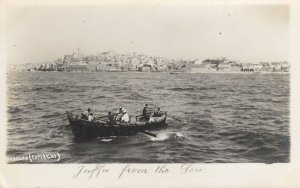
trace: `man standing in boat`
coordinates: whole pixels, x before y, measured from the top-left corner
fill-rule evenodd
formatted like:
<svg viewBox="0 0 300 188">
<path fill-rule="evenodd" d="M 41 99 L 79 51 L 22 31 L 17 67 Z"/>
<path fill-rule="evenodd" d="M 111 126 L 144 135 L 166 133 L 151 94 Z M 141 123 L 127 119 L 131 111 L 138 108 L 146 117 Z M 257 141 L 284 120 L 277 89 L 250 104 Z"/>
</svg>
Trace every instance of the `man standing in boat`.
<svg viewBox="0 0 300 188">
<path fill-rule="evenodd" d="M 148 121 L 150 118 L 150 116 L 148 112 L 149 112 L 149 109 L 148 104 L 145 104 L 144 109 L 143 107 L 143 112 L 142 113 L 145 120 Z"/>
</svg>

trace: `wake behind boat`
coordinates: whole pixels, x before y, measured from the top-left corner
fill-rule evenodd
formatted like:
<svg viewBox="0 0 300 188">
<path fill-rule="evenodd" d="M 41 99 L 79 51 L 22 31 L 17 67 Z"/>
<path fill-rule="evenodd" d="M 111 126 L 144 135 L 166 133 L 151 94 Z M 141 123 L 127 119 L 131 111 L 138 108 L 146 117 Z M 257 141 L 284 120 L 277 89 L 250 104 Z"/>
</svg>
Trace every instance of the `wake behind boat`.
<svg viewBox="0 0 300 188">
<path fill-rule="evenodd" d="M 153 133 L 146 132 L 144 131 L 157 130 L 167 127 L 166 119 L 167 115 L 167 112 L 161 112 L 160 116 L 151 116 L 147 121 L 143 116 L 139 115 L 134 117 L 136 118 L 131 117 L 128 122 L 111 121 L 107 116 L 102 116 L 106 119 L 96 118 L 92 121 L 85 119 L 80 118 L 72 112 L 67 111 L 67 115 L 72 132 L 75 138 L 82 139 L 91 139 L 99 137 L 120 136 L 128 136 L 133 135 L 140 132 L 151 135 Z"/>
</svg>

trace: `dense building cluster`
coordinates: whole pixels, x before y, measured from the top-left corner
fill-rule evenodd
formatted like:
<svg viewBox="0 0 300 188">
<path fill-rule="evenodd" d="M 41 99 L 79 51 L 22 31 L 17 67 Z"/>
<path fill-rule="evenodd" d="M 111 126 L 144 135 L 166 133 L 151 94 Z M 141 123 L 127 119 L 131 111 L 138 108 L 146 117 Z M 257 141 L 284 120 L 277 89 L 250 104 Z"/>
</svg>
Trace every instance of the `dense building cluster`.
<svg viewBox="0 0 300 188">
<path fill-rule="evenodd" d="M 195 65 L 191 68 L 191 72 L 289 72 L 290 65 L 287 61 L 277 62 L 260 62 L 258 63 L 244 62 L 229 60 L 223 57 L 215 59 L 206 59 L 202 61 L 199 60 L 195 61 Z"/>
<path fill-rule="evenodd" d="M 223 57 L 214 59 L 196 60 L 177 60 L 151 56 L 143 54 L 139 54 L 135 53 L 131 54 L 123 54 L 112 51 L 105 52 L 94 55 L 83 55 L 78 48 L 78 52 L 70 55 L 65 55 L 62 60 L 61 58 L 54 61 L 50 61 L 39 64 L 31 64 L 12 66 L 9 68 L 15 70 L 38 71 L 53 71 L 90 72 L 126 72 L 130 71 L 153 72 L 289 72 L 290 65 L 286 61 L 280 62 L 260 62 L 258 63 L 244 62 L 229 60 Z"/>
<path fill-rule="evenodd" d="M 179 70 L 186 67 L 187 61 L 162 58 L 163 57 L 156 57 L 150 56 L 143 54 L 135 54 L 137 53 L 129 54 L 122 54 L 111 51 L 100 53 L 96 55 L 84 55 L 79 51 L 70 55 L 65 55 L 63 59 L 58 59 L 54 61 L 45 62 L 40 65 L 30 65 L 25 69 L 32 71 L 76 71 L 95 71 L 99 72 L 104 71 L 112 72 L 131 71 L 163 72 L 164 71 Z"/>
</svg>

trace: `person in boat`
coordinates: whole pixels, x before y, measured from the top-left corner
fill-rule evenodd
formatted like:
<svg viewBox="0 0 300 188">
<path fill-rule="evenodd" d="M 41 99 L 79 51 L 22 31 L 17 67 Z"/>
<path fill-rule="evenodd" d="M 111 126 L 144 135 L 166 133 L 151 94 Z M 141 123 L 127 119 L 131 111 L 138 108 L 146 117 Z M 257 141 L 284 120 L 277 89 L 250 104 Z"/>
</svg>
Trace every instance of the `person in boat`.
<svg viewBox="0 0 300 188">
<path fill-rule="evenodd" d="M 158 109 L 154 112 L 153 117 L 161 117 L 163 115 L 162 112 L 161 113 L 159 106 Z"/>
<path fill-rule="evenodd" d="M 113 114 L 113 113 L 109 111 L 108 114 L 108 124 L 113 125 L 115 121 L 115 114 Z"/>
<path fill-rule="evenodd" d="M 82 112 L 81 115 L 81 119 L 89 120 L 88 119 L 88 117 L 91 112 L 91 110 L 89 107 L 88 109 Z"/>
<path fill-rule="evenodd" d="M 81 114 L 81 119 L 87 119 L 87 111 L 83 111 Z"/>
<path fill-rule="evenodd" d="M 93 115 L 91 112 L 88 116 L 88 121 L 93 121 L 94 120 Z"/>
<path fill-rule="evenodd" d="M 144 104 L 146 105 L 144 106 L 142 114 L 145 120 L 147 121 L 151 118 L 150 117 L 149 113 L 148 113 L 150 109 L 149 110 L 148 104 Z"/>
<path fill-rule="evenodd" d="M 143 109 L 143 113 L 142 111 L 143 116 L 146 116 L 149 109 L 148 104 L 145 104 L 144 108 Z"/>
<path fill-rule="evenodd" d="M 125 110 L 126 112 L 126 109 L 121 106 L 119 107 L 119 111 L 116 113 L 115 118 L 116 121 L 121 121 L 121 119 L 123 115 L 123 111 Z"/>
<path fill-rule="evenodd" d="M 130 118 L 129 120 L 129 116 L 126 110 L 124 108 L 122 111 L 121 122 L 129 122 Z"/>
</svg>

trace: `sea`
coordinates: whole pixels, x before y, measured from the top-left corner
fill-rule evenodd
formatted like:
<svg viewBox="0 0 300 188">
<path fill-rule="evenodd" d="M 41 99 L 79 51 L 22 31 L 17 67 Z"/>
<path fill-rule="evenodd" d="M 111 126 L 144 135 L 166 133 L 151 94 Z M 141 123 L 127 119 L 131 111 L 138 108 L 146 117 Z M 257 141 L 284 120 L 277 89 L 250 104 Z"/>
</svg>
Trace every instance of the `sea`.
<svg viewBox="0 0 300 188">
<path fill-rule="evenodd" d="M 181 73 L 175 74 L 156 72 L 31 72 L 7 72 L 7 153 L 8 163 L 269 163 L 288 163 L 290 159 L 290 134 L 289 130 L 290 80 L 289 74 L 263 74 Z M 72 111 L 79 114 L 86 109 L 90 107 L 95 117 L 106 115 L 108 111 L 117 111 L 120 105 L 125 108 L 131 117 L 141 115 L 144 104 L 148 104 L 154 108 L 160 107 L 162 111 L 167 111 L 168 115 L 167 122 L 168 128 L 152 132 L 158 136 L 154 137 L 140 133 L 126 137 L 110 137 L 85 141 L 77 141 L 72 134 L 65 111 Z M 32 155 L 39 156 L 32 159 Z M 59 159 L 54 157 L 59 155 Z"/>
</svg>

